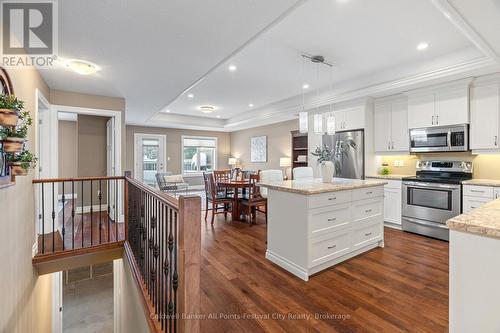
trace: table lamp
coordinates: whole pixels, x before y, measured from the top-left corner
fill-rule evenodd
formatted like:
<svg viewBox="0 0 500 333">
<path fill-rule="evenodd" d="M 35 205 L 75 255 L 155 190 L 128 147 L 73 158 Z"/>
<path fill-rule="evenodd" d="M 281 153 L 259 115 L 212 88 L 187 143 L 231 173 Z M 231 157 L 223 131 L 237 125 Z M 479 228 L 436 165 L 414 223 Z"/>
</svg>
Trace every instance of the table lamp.
<svg viewBox="0 0 500 333">
<path fill-rule="evenodd" d="M 234 158 L 232 157 L 228 159 L 228 165 L 230 165 L 233 169 L 237 164 L 237 158 Z"/>
<path fill-rule="evenodd" d="M 291 166 L 291 158 L 289 157 L 281 157 L 280 160 L 280 167 L 284 168 L 284 179 L 286 180 L 288 179 L 287 172 L 287 168 Z"/>
</svg>

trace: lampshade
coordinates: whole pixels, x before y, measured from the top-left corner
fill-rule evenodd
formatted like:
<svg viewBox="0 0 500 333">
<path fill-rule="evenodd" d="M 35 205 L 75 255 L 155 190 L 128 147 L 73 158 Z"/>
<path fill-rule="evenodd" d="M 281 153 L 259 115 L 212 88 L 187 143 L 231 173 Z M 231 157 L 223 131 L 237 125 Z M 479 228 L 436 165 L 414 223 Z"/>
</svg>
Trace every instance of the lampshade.
<svg viewBox="0 0 500 333">
<path fill-rule="evenodd" d="M 280 160 L 280 167 L 290 167 L 291 165 L 291 158 L 289 157 L 281 157 Z"/>
<path fill-rule="evenodd" d="M 335 133 L 335 126 L 336 128 L 335 118 L 334 114 L 331 112 L 326 115 L 326 131 L 328 135 L 334 135 Z"/>
<path fill-rule="evenodd" d="M 314 133 L 317 134 L 324 134 L 323 123 L 323 114 L 322 114 L 316 113 L 318 114 L 314 114 L 313 118 L 314 124 L 313 122 L 314 129 Z"/>
<path fill-rule="evenodd" d="M 299 113 L 299 132 L 302 133 L 307 133 L 308 131 L 308 113 L 304 111 L 300 112 Z"/>
<path fill-rule="evenodd" d="M 237 164 L 237 158 L 229 158 L 228 161 L 228 165 L 231 165 L 232 166 Z"/>
</svg>

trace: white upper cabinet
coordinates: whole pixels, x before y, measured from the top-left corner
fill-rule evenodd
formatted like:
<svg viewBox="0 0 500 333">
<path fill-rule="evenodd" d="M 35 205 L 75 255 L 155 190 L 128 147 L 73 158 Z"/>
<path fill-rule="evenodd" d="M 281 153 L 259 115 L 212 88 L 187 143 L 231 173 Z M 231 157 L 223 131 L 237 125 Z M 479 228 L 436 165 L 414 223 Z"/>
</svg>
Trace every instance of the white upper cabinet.
<svg viewBox="0 0 500 333">
<path fill-rule="evenodd" d="M 470 80 L 464 80 L 452 85 L 426 88 L 418 91 L 408 93 L 409 98 L 408 105 L 408 128 L 415 128 L 467 124 L 469 123 L 469 86 Z"/>
<path fill-rule="evenodd" d="M 414 128 L 427 127 L 434 126 L 435 122 L 435 97 L 433 93 L 421 95 L 410 95 L 408 103 L 408 128 Z"/>
<path fill-rule="evenodd" d="M 407 152 L 409 149 L 408 126 L 407 127 L 408 118 L 407 101 L 399 99 L 400 100 L 389 100 L 375 103 L 374 116 L 374 143 L 376 152 Z"/>
<path fill-rule="evenodd" d="M 337 110 L 334 113 L 336 120 L 336 131 L 344 131 L 348 130 L 361 129 L 365 128 L 365 109 L 364 104 L 363 106 L 359 106 Z"/>
<path fill-rule="evenodd" d="M 480 149 L 499 149 L 499 123 L 500 101 L 500 83 L 493 83 L 486 85 L 471 87 L 471 112 L 470 141 L 471 149 L 475 150 Z"/>
</svg>

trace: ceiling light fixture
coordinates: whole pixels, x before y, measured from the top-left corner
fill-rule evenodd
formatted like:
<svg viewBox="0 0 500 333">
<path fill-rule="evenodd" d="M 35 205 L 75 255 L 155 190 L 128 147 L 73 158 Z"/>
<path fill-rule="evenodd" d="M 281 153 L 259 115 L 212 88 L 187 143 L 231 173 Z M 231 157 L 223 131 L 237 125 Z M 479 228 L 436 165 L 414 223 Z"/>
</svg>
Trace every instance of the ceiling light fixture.
<svg viewBox="0 0 500 333">
<path fill-rule="evenodd" d="M 305 83 L 302 85 L 303 90 L 304 89 L 308 89 L 309 88 L 309 84 Z"/>
<path fill-rule="evenodd" d="M 254 104 L 251 103 L 247 106 L 251 107 L 254 107 Z"/>
<path fill-rule="evenodd" d="M 96 73 L 98 70 L 97 66 L 89 62 L 82 60 L 75 59 L 73 60 L 69 60 L 66 64 L 67 67 L 77 73 L 81 75 L 88 75 Z"/>
<path fill-rule="evenodd" d="M 233 72 L 237 70 L 237 66 L 235 65 L 231 65 L 228 67 L 229 71 Z"/>
<path fill-rule="evenodd" d="M 220 118 L 222 116 L 218 115 L 217 114 L 216 118 Z"/>
<path fill-rule="evenodd" d="M 418 44 L 416 49 L 420 51 L 426 50 L 428 47 L 429 46 L 428 43 L 424 42 Z"/>
<path fill-rule="evenodd" d="M 168 113 L 172 112 L 171 111 L 167 109 L 165 112 Z"/>
<path fill-rule="evenodd" d="M 208 114 L 213 112 L 214 110 L 215 112 L 215 108 L 214 106 L 206 105 L 202 105 L 204 106 L 200 106 L 199 108 L 202 113 L 204 113 Z"/>
<path fill-rule="evenodd" d="M 194 95 L 191 93 L 190 93 L 186 95 L 188 96 L 186 97 L 190 98 L 194 98 Z"/>
</svg>

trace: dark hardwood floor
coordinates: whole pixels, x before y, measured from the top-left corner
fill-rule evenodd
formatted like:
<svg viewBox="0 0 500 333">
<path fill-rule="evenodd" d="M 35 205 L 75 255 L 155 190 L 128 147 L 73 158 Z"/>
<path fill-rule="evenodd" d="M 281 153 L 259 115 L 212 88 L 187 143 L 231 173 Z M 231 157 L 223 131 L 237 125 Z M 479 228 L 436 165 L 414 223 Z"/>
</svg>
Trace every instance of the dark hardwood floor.
<svg viewBox="0 0 500 333">
<path fill-rule="evenodd" d="M 306 283 L 265 259 L 265 226 L 260 219 L 259 224 L 251 227 L 246 223 L 226 221 L 219 215 L 213 227 L 202 219 L 202 311 L 207 317 L 201 321 L 202 332 L 408 332 L 448 332 L 448 243 L 392 229 L 385 227 L 385 248 L 377 248 L 315 275 Z"/>
</svg>

